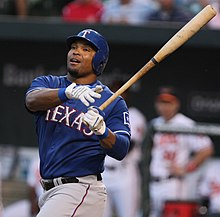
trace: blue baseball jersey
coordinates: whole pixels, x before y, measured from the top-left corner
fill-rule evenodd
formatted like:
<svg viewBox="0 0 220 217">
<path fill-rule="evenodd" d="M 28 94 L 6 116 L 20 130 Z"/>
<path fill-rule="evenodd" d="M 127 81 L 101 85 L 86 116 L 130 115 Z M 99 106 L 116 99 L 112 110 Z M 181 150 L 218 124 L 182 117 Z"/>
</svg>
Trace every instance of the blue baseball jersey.
<svg viewBox="0 0 220 217">
<path fill-rule="evenodd" d="M 104 161 L 106 154 L 119 160 L 123 158 L 129 149 L 129 142 L 121 142 L 123 139 L 119 141 L 117 145 L 114 145 L 112 149 L 107 149 L 102 147 L 97 136 L 83 123 L 81 118 L 83 114 L 87 112 L 88 108 L 79 100 L 71 99 L 53 108 L 43 111 L 34 112 L 36 127 L 36 131 L 38 138 L 40 161 L 40 171 L 42 178 L 49 179 L 64 176 L 84 176 L 103 172 L 104 168 Z M 130 140 L 130 130 L 128 109 L 123 97 L 119 97 L 109 105 L 104 111 L 105 115 L 104 119 L 107 127 L 116 134 L 128 141 Z M 34 90 L 46 88 L 64 88 L 70 85 L 71 83 L 67 78 L 67 76 L 55 76 L 50 75 L 46 76 L 41 76 L 33 80 L 31 85 L 27 91 L 27 94 Z M 97 85 L 102 85 L 103 89 L 100 99 L 95 99 L 95 102 L 90 104 L 92 106 L 100 106 L 113 94 L 108 87 L 97 81 L 88 85 L 91 89 Z"/>
</svg>

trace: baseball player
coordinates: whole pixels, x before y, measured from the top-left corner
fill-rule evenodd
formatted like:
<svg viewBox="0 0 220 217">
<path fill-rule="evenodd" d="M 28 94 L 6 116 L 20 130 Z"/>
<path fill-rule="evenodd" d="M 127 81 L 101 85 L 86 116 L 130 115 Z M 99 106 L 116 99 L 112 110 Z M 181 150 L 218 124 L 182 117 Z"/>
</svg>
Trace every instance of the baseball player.
<svg viewBox="0 0 220 217">
<path fill-rule="evenodd" d="M 4 216 L 3 215 L 3 210 L 2 195 L 2 165 L 0 161 L 0 217 Z"/>
<path fill-rule="evenodd" d="M 207 164 L 203 173 L 198 189 L 199 194 L 202 199 L 204 207 L 205 206 L 207 206 L 208 210 L 208 215 L 219 216 L 220 214 L 220 178 L 219 174 L 220 168 L 220 158 L 210 160 Z"/>
<path fill-rule="evenodd" d="M 67 38 L 67 45 L 68 49 L 67 60 L 67 76 L 42 76 L 34 79 L 26 94 L 26 107 L 35 116 L 37 133 L 39 146 L 41 183 L 44 189 L 44 193 L 40 197 L 39 202 L 40 210 L 37 217 L 46 217 L 50 216 L 57 217 L 85 217 L 89 216 L 102 217 L 106 199 L 106 189 L 103 183 L 101 174 L 104 169 L 104 160 L 107 155 L 118 160 L 122 160 L 127 154 L 130 144 L 130 130 L 128 109 L 126 104 L 122 97 L 119 97 L 106 108 L 102 112 L 98 107 L 103 103 L 113 94 L 107 86 L 102 84 L 97 78 L 103 71 L 107 63 L 109 54 L 109 48 L 107 42 L 103 36 L 97 32 L 91 29 L 86 29 Z"/>
<path fill-rule="evenodd" d="M 126 156 L 122 161 L 118 161 L 114 159 L 107 156 L 105 160 L 105 169 L 103 173 L 103 182 L 105 183 L 107 191 L 107 205 L 103 217 L 114 217 L 114 210 L 118 217 L 137 217 L 140 212 L 140 193 L 141 185 L 140 180 L 141 180 L 139 168 L 139 164 L 141 160 L 141 145 L 145 136 L 147 126 L 145 117 L 137 108 L 133 106 L 129 106 L 129 116 L 131 129 L 131 144 L 129 152 Z M 115 92 L 122 86 L 123 82 L 119 81 L 114 81 L 110 88 Z M 129 105 L 129 91 L 127 91 L 122 94 L 122 96 L 126 101 Z"/>
<path fill-rule="evenodd" d="M 39 167 L 39 158 L 38 156 L 34 158 L 33 158 L 28 169 L 27 180 L 28 189 L 30 206 L 29 213 L 30 213 L 30 217 L 34 217 L 38 214 L 39 210 L 38 201 L 39 198 L 43 192 L 42 186 L 41 186 L 40 182 L 41 176 L 40 178 Z"/>
<path fill-rule="evenodd" d="M 188 200 L 194 198 L 193 192 L 195 192 L 196 183 L 189 179 L 190 175 L 197 170 L 202 163 L 213 153 L 213 147 L 212 142 L 209 137 L 202 135 L 180 134 L 156 132 L 152 136 L 152 145 L 150 168 L 151 181 L 149 190 L 151 202 L 151 206 L 150 217 L 160 217 L 166 200 Z M 195 122 L 179 112 L 180 106 L 180 100 L 174 87 L 162 87 L 157 95 L 155 103 L 155 107 L 159 115 L 160 116 L 150 121 L 153 126 L 165 125 L 176 127 L 187 127 L 193 126 Z"/>
</svg>

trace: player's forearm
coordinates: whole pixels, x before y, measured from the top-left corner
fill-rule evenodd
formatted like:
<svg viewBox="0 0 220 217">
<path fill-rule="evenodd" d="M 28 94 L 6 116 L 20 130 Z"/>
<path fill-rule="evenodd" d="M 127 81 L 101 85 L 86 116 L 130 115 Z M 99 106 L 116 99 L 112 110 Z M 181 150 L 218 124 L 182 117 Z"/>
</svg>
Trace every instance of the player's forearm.
<svg viewBox="0 0 220 217">
<path fill-rule="evenodd" d="M 42 89 L 40 90 L 36 90 L 29 93 L 26 97 L 26 105 L 29 110 L 33 112 L 39 111 L 43 111 L 61 104 L 61 101 L 58 96 L 58 89 Z"/>
<path fill-rule="evenodd" d="M 129 140 L 128 136 L 116 134 L 114 134 L 115 136 L 115 142 L 116 143 L 112 144 L 111 148 L 106 148 L 106 153 L 110 156 L 118 160 L 121 160 L 127 155 L 130 144 L 130 140 Z M 103 140 L 102 141 L 103 143 Z"/>
<path fill-rule="evenodd" d="M 195 156 L 189 161 L 185 167 L 179 166 L 175 164 L 171 164 L 173 165 L 170 167 L 170 174 L 175 176 L 180 177 L 185 175 L 194 171 L 209 157 L 213 154 L 213 148 L 211 147 L 202 150 L 195 154 Z"/>
<path fill-rule="evenodd" d="M 200 151 L 193 157 L 193 160 L 192 158 L 188 164 L 187 163 L 186 170 L 187 172 L 191 172 L 193 171 L 201 165 L 206 159 L 210 157 L 213 153 L 214 152 L 213 147 L 209 147 L 211 148 L 207 148 Z"/>
<path fill-rule="evenodd" d="M 111 147 L 115 144 L 116 140 L 116 137 L 114 133 L 110 130 L 108 128 L 108 136 L 105 138 L 101 140 L 100 141 L 102 147 L 107 148 L 113 148 Z"/>
</svg>

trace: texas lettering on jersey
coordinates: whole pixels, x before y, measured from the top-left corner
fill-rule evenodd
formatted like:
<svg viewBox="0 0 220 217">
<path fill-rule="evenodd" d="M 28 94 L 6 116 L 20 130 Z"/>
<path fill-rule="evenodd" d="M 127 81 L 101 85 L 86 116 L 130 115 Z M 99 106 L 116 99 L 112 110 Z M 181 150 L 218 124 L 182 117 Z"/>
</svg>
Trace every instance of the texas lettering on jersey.
<svg viewBox="0 0 220 217">
<path fill-rule="evenodd" d="M 82 121 L 82 116 L 85 114 L 82 112 L 79 114 L 77 114 L 77 110 L 68 106 L 60 105 L 52 109 L 48 109 L 47 112 L 45 119 L 47 121 L 55 122 L 65 124 L 67 127 L 74 128 L 82 132 L 83 132 L 84 135 L 91 136 L 93 133 L 89 128 L 85 126 L 85 125 Z"/>
</svg>

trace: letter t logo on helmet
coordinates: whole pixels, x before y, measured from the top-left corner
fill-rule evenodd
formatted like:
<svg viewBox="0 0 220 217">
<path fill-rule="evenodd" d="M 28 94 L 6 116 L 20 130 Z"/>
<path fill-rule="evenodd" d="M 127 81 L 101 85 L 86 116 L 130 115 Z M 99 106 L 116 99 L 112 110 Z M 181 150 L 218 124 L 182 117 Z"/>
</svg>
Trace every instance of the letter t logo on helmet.
<svg viewBox="0 0 220 217">
<path fill-rule="evenodd" d="M 69 36 L 66 41 L 69 50 L 70 48 L 72 43 L 80 39 L 84 39 L 97 49 L 96 53 L 93 59 L 92 63 L 95 74 L 98 76 L 102 73 L 108 61 L 109 53 L 109 47 L 107 42 L 103 36 L 101 34 L 94 30 L 90 29 L 86 29 L 80 32 L 76 35 Z"/>
<path fill-rule="evenodd" d="M 90 34 L 90 30 L 85 30 L 81 32 L 83 33 L 82 37 L 86 38 L 86 35 L 89 34 Z"/>
</svg>

